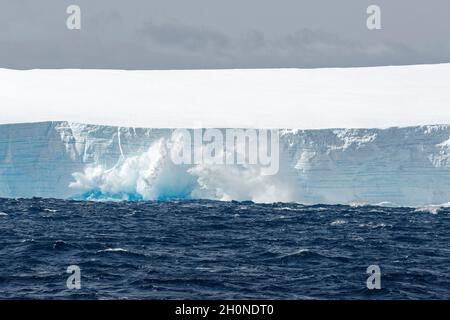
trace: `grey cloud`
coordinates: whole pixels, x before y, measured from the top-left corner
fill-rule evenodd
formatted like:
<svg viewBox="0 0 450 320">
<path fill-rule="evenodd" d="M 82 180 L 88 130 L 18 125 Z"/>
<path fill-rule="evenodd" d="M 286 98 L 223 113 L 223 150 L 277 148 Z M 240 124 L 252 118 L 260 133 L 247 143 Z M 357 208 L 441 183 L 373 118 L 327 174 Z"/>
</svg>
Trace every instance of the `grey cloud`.
<svg viewBox="0 0 450 320">
<path fill-rule="evenodd" d="M 371 42 L 357 41 L 344 38 L 330 32 L 305 28 L 283 35 L 268 35 L 256 30 L 252 30 L 243 35 L 233 36 L 205 26 L 194 26 L 168 22 L 159 24 L 151 23 L 144 28 L 138 30 L 138 35 L 149 41 L 148 46 L 153 51 L 178 53 L 185 64 L 195 64 L 195 59 L 202 55 L 204 67 L 222 67 L 257 68 L 262 66 L 275 67 L 302 67 L 351 66 L 377 65 L 381 59 L 400 64 L 405 60 L 415 61 L 417 54 L 413 49 L 401 43 L 383 42 Z"/>
<path fill-rule="evenodd" d="M 231 68 L 301 67 L 338 67 L 450 62 L 450 42 L 447 35 L 450 31 L 450 20 L 443 18 L 450 9 L 449 0 L 435 0 L 432 4 L 416 0 L 378 1 L 383 11 L 383 30 L 370 32 L 365 26 L 365 8 L 373 1 L 365 0 L 349 0 L 342 2 L 331 0 L 283 0 L 279 2 L 264 0 L 214 2 L 207 0 L 184 1 L 180 0 L 136 0 L 127 3 L 119 0 L 77 0 L 82 9 L 82 31 L 70 31 L 65 28 L 65 7 L 73 2 L 66 0 L 3 0 L 0 12 L 0 67 L 19 68 L 93 68 L 148 69 Z M 414 5 L 411 15 L 406 9 Z"/>
<path fill-rule="evenodd" d="M 138 30 L 138 34 L 150 39 L 161 46 L 166 46 L 196 52 L 208 50 L 217 53 L 230 48 L 232 41 L 227 35 L 218 31 L 209 28 L 198 26 L 191 26 L 171 23 L 158 24 L 150 23 L 144 28 Z"/>
</svg>

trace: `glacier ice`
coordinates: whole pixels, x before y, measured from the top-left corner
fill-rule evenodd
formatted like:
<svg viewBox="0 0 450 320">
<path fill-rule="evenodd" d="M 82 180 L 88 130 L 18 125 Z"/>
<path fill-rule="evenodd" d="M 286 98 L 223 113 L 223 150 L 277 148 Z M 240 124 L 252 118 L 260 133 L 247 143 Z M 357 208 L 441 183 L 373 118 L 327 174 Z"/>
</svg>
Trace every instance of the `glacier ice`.
<svg viewBox="0 0 450 320">
<path fill-rule="evenodd" d="M 63 198 L 137 200 L 141 199 L 202 198 L 222 200 L 251 200 L 257 202 L 287 202 L 345 204 L 365 203 L 373 204 L 390 202 L 397 205 L 418 206 L 450 202 L 450 125 L 435 125 L 380 129 L 337 129 L 303 130 L 284 129 L 280 131 L 280 170 L 276 176 L 263 176 L 257 167 L 239 165 L 225 166 L 208 164 L 194 165 L 174 165 L 168 155 L 171 151 L 170 137 L 173 129 L 152 129 L 81 124 L 63 121 L 0 125 L 0 197 L 48 197 Z"/>
</svg>

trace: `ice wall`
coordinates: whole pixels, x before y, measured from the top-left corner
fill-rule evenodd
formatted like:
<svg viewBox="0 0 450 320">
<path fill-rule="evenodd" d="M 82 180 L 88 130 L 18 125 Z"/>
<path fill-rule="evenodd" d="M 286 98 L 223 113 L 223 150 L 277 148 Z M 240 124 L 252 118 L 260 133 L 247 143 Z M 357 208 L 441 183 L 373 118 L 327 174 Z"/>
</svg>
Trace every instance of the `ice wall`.
<svg viewBox="0 0 450 320">
<path fill-rule="evenodd" d="M 450 202 L 450 126 L 442 125 L 381 129 L 280 130 L 280 169 L 278 175 L 263 177 L 257 169 L 240 166 L 213 166 L 206 165 L 180 166 L 174 165 L 167 156 L 171 149 L 167 142 L 172 133 L 171 129 L 150 129 L 89 125 L 55 121 L 26 124 L 0 125 L 0 197 L 42 197 L 100 199 L 132 199 L 205 198 L 223 200 L 251 200 L 260 202 L 291 201 L 306 203 L 375 203 L 388 202 L 393 204 L 415 206 Z"/>
</svg>

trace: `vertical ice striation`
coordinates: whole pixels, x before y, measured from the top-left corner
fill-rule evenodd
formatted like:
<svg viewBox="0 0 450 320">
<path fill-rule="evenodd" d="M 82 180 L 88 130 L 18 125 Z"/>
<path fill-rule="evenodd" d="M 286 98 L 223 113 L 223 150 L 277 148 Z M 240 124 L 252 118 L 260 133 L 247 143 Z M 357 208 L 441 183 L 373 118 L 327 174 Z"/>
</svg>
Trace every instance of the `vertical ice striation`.
<svg viewBox="0 0 450 320">
<path fill-rule="evenodd" d="M 260 202 L 291 201 L 306 203 L 374 203 L 389 202 L 399 205 L 415 206 L 450 202 L 450 126 L 442 125 L 381 129 L 281 130 L 280 135 L 280 170 L 276 176 L 263 177 L 257 170 L 240 166 L 218 166 L 198 165 L 175 166 L 169 159 L 170 146 L 167 142 L 172 133 L 172 129 L 151 129 L 88 125 L 61 121 L 24 124 L 0 125 L 0 197 L 40 197 L 106 199 L 132 199 L 207 198 L 223 200 L 251 200 Z"/>
</svg>

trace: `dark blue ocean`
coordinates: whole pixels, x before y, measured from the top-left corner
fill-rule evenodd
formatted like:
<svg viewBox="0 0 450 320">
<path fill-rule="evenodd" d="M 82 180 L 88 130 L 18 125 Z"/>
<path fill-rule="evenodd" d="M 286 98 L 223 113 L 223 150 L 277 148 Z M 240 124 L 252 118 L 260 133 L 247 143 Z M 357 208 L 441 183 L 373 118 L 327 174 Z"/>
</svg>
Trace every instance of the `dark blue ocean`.
<svg viewBox="0 0 450 320">
<path fill-rule="evenodd" d="M 450 299 L 450 209 L 443 209 L 437 214 L 417 211 L 413 208 L 360 207 L 288 204 L 255 204 L 250 202 L 180 201 L 152 202 L 83 202 L 46 199 L 0 199 L 0 299 L 291 299 Z M 371 265 L 378 265 L 381 270 L 381 290 L 369 290 L 366 286 L 366 268 Z M 68 265 L 78 265 L 81 271 L 81 290 L 69 290 L 66 285 Z"/>
</svg>

